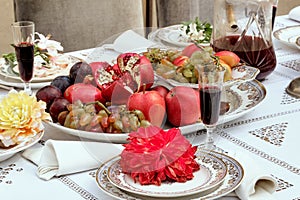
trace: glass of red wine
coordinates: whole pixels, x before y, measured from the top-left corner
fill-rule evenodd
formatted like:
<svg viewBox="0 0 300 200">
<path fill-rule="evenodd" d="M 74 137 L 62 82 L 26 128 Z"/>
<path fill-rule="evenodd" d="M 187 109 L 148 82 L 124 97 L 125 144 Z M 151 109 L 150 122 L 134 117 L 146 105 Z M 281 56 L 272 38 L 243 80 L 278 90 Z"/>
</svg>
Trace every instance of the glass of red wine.
<svg viewBox="0 0 300 200">
<path fill-rule="evenodd" d="M 218 67 L 213 63 L 205 65 L 200 64 L 196 67 L 198 71 L 198 78 L 199 90 L 201 118 L 202 122 L 205 126 L 206 130 L 206 141 L 204 145 L 206 149 L 210 150 L 214 149 L 214 140 L 212 134 L 218 122 L 220 110 L 222 89 L 225 70 L 223 67 Z"/>
<path fill-rule="evenodd" d="M 16 58 L 17 60 L 19 73 L 20 77 L 24 83 L 24 91 L 29 94 L 31 95 L 32 93 L 31 87 L 30 83 L 33 76 L 34 60 L 34 42 L 35 26 L 34 22 L 28 21 L 17 21 L 19 22 L 15 22 L 11 25 L 13 34 L 13 41 L 14 41 L 13 45 L 15 49 Z"/>
</svg>

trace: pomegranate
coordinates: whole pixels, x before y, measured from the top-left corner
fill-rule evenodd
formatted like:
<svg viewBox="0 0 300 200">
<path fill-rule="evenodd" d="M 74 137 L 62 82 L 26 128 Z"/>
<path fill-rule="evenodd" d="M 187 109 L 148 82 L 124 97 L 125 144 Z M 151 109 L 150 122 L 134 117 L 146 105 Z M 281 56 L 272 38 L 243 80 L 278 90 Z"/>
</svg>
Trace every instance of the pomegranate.
<svg viewBox="0 0 300 200">
<path fill-rule="evenodd" d="M 144 84 L 147 90 L 153 85 L 154 79 L 154 72 L 151 64 L 149 60 L 144 56 L 134 53 L 123 53 L 118 56 L 116 64 L 111 65 L 106 62 L 94 62 L 90 64 L 92 68 L 94 77 L 96 82 L 98 86 L 102 91 L 103 97 L 108 101 L 110 101 L 114 104 L 122 104 L 126 103 L 128 98 L 130 94 L 141 90 Z"/>
</svg>

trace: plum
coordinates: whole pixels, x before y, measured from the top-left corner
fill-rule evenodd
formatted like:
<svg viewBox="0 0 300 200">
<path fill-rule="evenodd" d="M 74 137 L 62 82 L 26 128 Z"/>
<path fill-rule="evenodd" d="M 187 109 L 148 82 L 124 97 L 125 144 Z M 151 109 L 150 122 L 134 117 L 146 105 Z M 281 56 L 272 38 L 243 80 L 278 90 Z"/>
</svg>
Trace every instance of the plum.
<svg viewBox="0 0 300 200">
<path fill-rule="evenodd" d="M 88 75 L 92 76 L 93 74 L 91 66 L 88 63 L 84 62 L 77 62 L 71 67 L 70 71 L 69 76 L 73 84 L 74 83 L 82 83 L 87 75 Z"/>
<path fill-rule="evenodd" d="M 50 116 L 52 117 L 53 122 L 57 122 L 58 121 L 58 117 L 60 113 L 67 110 L 67 105 L 70 104 L 69 101 L 62 97 L 57 97 L 59 98 L 55 98 L 49 109 Z"/>
<path fill-rule="evenodd" d="M 69 76 L 61 75 L 63 76 L 58 76 L 52 80 L 51 85 L 52 85 L 60 89 L 63 94 L 64 92 L 72 83 L 72 82 Z"/>
<path fill-rule="evenodd" d="M 60 89 L 52 85 L 48 85 L 39 89 L 36 93 L 36 97 L 38 101 L 41 100 L 46 102 L 47 106 L 46 112 L 47 110 L 48 112 L 51 105 L 55 98 L 64 96 Z"/>
</svg>

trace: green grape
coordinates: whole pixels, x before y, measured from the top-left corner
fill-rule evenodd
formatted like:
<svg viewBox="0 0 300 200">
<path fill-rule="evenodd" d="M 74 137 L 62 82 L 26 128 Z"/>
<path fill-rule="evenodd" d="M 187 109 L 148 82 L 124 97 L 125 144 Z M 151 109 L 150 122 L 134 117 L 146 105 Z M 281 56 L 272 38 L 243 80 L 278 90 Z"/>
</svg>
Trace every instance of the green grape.
<svg viewBox="0 0 300 200">
<path fill-rule="evenodd" d="M 89 113 L 85 113 L 81 115 L 79 122 L 80 126 L 85 126 L 89 124 L 90 124 L 91 120 L 93 119 L 93 115 L 92 115 Z"/>
<path fill-rule="evenodd" d="M 189 78 L 191 78 L 193 76 L 193 72 L 192 71 L 188 69 L 184 69 L 183 72 L 183 76 Z"/>
<path fill-rule="evenodd" d="M 113 125 L 115 129 L 123 131 L 123 125 L 121 121 L 120 120 L 116 120 L 113 124 Z"/>
</svg>

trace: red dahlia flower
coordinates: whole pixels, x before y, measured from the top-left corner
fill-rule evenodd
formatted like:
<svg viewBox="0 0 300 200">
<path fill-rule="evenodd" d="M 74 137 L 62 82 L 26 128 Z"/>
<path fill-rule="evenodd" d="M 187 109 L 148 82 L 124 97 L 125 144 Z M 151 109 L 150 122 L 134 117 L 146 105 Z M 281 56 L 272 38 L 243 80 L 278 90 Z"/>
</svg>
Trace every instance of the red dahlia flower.
<svg viewBox="0 0 300 200">
<path fill-rule="evenodd" d="M 201 168 L 195 160 L 195 153 L 198 147 L 192 147 L 189 141 L 183 136 L 178 128 L 173 128 L 166 131 L 158 127 L 152 126 L 146 128 L 139 128 L 137 132 L 133 132 L 129 134 L 129 144 L 124 144 L 125 148 L 121 154 L 121 159 L 120 163 L 123 173 L 129 174 L 133 179 L 143 185 L 152 184 L 159 185 L 164 181 L 168 181 L 185 182 L 193 178 L 193 173 Z"/>
</svg>

